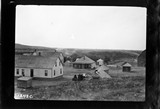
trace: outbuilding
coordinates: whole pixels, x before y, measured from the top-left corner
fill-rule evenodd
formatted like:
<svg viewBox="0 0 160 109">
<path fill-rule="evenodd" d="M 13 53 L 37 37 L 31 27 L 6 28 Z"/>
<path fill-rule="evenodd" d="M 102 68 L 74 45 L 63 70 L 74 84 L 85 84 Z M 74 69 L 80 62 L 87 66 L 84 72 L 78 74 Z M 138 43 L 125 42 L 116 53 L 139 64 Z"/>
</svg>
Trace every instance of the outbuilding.
<svg viewBox="0 0 160 109">
<path fill-rule="evenodd" d="M 104 64 L 104 61 L 102 59 L 98 59 L 97 62 L 98 65 L 100 66 Z"/>
<path fill-rule="evenodd" d="M 125 72 L 130 72 L 131 70 L 132 65 L 126 62 L 122 65 L 122 71 Z"/>
<path fill-rule="evenodd" d="M 73 63 L 73 68 L 84 69 L 91 69 L 96 67 L 96 65 L 95 61 L 86 56 L 84 56 L 80 58 L 74 62 Z"/>
<path fill-rule="evenodd" d="M 32 77 L 21 77 L 17 79 L 17 87 L 20 88 L 27 88 L 32 87 Z"/>
</svg>

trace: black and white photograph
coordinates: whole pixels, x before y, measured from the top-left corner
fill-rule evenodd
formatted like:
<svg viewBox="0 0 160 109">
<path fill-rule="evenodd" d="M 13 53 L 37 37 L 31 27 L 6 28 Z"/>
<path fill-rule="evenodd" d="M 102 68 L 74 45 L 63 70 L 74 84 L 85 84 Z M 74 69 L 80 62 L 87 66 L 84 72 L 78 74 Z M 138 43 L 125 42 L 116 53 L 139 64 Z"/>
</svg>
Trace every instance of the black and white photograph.
<svg viewBox="0 0 160 109">
<path fill-rule="evenodd" d="M 16 5 L 15 32 L 15 45 L 14 88 L 14 99 L 35 100 L 39 100 L 80 101 L 136 101 L 141 102 L 145 101 L 146 85 L 146 35 L 147 9 L 143 7 L 115 6 L 73 6 L 53 5 L 49 6 L 43 5 Z"/>
</svg>

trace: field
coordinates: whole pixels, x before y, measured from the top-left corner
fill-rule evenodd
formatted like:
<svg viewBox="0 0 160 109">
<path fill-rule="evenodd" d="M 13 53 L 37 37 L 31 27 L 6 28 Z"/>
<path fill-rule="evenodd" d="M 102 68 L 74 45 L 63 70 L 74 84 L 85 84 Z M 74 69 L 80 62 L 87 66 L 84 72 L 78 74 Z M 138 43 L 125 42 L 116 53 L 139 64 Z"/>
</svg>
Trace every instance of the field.
<svg viewBox="0 0 160 109">
<path fill-rule="evenodd" d="M 72 81 L 72 77 L 76 74 L 77 75 L 83 73 L 91 74 L 94 70 L 75 69 L 71 67 L 64 67 L 64 74 L 63 78 L 61 78 L 53 80 L 33 80 L 33 86 L 32 88 L 24 89 L 17 88 L 16 83 L 17 83 L 15 78 L 15 98 L 25 99 L 42 100 L 85 100 L 116 101 L 144 101 L 145 99 L 145 68 L 143 67 L 133 67 L 131 72 L 122 72 L 121 68 L 117 69 L 113 68 L 110 68 L 109 73 L 109 75 L 113 78 L 109 79 L 87 79 L 83 81 L 77 82 Z M 31 97 L 27 97 L 22 95 L 26 95 L 30 96 L 31 94 Z"/>
</svg>

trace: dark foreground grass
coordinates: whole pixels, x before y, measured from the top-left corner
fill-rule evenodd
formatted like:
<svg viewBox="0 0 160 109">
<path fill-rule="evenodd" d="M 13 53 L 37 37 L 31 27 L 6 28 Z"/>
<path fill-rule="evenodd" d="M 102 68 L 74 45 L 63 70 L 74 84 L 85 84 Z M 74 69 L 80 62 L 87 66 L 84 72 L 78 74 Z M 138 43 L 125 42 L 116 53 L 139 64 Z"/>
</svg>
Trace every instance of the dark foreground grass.
<svg viewBox="0 0 160 109">
<path fill-rule="evenodd" d="M 135 77 L 126 77 L 107 79 L 95 79 L 78 82 L 68 81 L 64 83 L 58 84 L 60 85 L 48 86 L 39 86 L 28 89 L 24 89 L 19 91 L 18 93 L 32 95 L 33 97 L 34 98 L 29 98 L 27 99 L 46 100 L 96 100 L 115 101 L 144 101 L 145 99 L 145 77 L 137 76 L 138 77 L 133 76 Z"/>
</svg>

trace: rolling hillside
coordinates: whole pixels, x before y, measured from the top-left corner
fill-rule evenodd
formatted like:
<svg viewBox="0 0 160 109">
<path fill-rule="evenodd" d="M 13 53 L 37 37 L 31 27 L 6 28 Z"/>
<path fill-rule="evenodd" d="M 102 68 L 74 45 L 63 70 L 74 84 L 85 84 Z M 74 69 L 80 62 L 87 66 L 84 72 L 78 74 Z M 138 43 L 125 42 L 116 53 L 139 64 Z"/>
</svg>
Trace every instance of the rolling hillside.
<svg viewBox="0 0 160 109">
<path fill-rule="evenodd" d="M 55 52 L 56 48 L 45 47 L 39 46 L 32 46 L 20 44 L 15 44 L 15 49 L 36 49 L 48 51 L 53 51 L 54 50 Z"/>
<path fill-rule="evenodd" d="M 109 50 L 92 49 L 73 49 L 57 48 L 53 48 L 38 46 L 31 46 L 19 44 L 15 44 L 15 49 L 39 49 L 45 51 L 50 51 L 57 50 L 55 51 L 62 52 L 66 58 L 66 56 L 72 57 L 71 58 L 72 60 L 70 61 L 74 61 L 77 59 L 75 58 L 81 57 L 85 55 L 96 61 L 97 60 L 100 58 L 103 59 L 107 58 L 108 60 L 108 61 L 112 62 L 119 61 L 132 60 L 137 59 L 137 58 L 140 54 L 143 51 L 137 50 L 111 50 L 107 49 Z"/>
<path fill-rule="evenodd" d="M 72 57 L 73 60 L 71 61 L 76 61 L 74 60 L 78 57 L 81 57 L 85 55 L 89 57 L 94 60 L 96 60 L 100 58 L 104 59 L 106 57 L 110 59 L 108 60 L 117 60 L 132 59 L 137 59 L 137 58 L 141 52 L 142 51 L 124 50 L 101 50 L 87 49 L 89 50 L 85 49 L 62 49 L 58 50 L 61 52 L 65 55 Z"/>
</svg>

